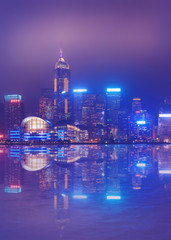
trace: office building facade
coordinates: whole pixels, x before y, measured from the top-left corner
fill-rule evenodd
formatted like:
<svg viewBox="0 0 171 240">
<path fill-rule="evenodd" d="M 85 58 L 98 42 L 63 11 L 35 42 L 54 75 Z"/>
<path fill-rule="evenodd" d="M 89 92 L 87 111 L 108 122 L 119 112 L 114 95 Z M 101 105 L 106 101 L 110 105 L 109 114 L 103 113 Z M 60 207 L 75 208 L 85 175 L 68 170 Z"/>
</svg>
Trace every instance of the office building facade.
<svg viewBox="0 0 171 240">
<path fill-rule="evenodd" d="M 14 129 L 16 126 L 20 126 L 22 120 L 24 116 L 24 106 L 22 102 L 22 98 L 21 95 L 20 95 L 14 94 L 16 95 L 5 95 L 4 98 L 5 102 L 4 107 L 5 107 L 4 111 L 5 123 L 5 129 L 6 131 Z"/>
<path fill-rule="evenodd" d="M 64 60 L 63 55 L 61 50 L 60 52 L 60 57 L 56 64 L 55 63 L 54 76 L 54 92 L 53 107 L 54 115 L 53 113 L 54 118 L 53 123 L 56 124 L 63 121 L 70 121 L 72 112 L 71 105 L 70 86 L 70 68 L 68 63 Z"/>
</svg>

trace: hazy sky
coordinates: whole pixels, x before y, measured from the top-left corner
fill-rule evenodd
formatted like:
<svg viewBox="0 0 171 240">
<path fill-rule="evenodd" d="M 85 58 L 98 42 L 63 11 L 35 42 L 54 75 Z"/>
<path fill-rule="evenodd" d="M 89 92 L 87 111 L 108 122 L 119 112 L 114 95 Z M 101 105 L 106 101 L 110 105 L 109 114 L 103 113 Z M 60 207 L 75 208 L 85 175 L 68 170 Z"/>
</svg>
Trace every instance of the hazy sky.
<svg viewBox="0 0 171 240">
<path fill-rule="evenodd" d="M 103 91 L 106 87 L 119 86 L 123 89 L 123 96 L 128 100 L 134 97 L 139 96 L 143 98 L 145 107 L 151 106 L 152 107 L 159 103 L 164 97 L 170 95 L 171 81 L 171 1 L 163 0 L 159 1 L 155 0 L 114 0 L 110 1 L 106 0 L 63 0 L 57 1 L 45 0 L 23 0 L 19 1 L 15 0 L 0 0 L 0 81 L 1 85 L 0 90 L 1 100 L 4 93 L 21 93 L 26 104 L 27 112 L 35 108 L 35 101 L 37 101 L 40 93 L 40 88 L 47 87 L 53 87 L 53 68 L 59 56 L 59 49 L 62 48 L 64 57 L 70 65 L 71 69 L 71 83 L 72 87 L 86 87 L 93 91 Z M 150 104 L 147 103 L 151 100 Z"/>
</svg>

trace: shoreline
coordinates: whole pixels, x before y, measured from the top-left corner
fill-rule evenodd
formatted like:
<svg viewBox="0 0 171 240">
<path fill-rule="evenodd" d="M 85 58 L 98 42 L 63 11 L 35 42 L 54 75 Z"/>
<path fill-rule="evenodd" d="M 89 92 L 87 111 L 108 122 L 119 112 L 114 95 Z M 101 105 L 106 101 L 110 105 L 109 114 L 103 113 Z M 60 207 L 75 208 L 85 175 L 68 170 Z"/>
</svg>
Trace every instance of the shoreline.
<svg viewBox="0 0 171 240">
<path fill-rule="evenodd" d="M 0 143 L 0 146 L 31 146 L 61 146 L 67 145 L 65 146 L 74 145 L 170 145 L 171 143 L 161 142 L 134 142 L 136 143 L 130 142 L 124 142 L 118 143 L 114 142 L 114 143 L 87 143 L 83 142 L 81 143 L 69 143 L 63 142 L 65 143 L 61 143 L 55 142 L 57 143 L 51 143 L 45 142 L 47 143 L 40 142 L 42 143 L 34 142 L 30 143 L 26 142 L 10 142 L 8 143 Z"/>
</svg>

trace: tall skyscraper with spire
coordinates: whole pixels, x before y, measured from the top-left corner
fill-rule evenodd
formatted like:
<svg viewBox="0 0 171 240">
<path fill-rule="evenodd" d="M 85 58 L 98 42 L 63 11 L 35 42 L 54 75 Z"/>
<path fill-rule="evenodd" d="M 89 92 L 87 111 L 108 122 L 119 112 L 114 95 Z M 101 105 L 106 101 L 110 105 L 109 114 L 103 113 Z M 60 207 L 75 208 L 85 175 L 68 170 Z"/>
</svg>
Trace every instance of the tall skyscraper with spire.
<svg viewBox="0 0 171 240">
<path fill-rule="evenodd" d="M 53 102 L 54 108 L 54 124 L 56 124 L 60 122 L 69 121 L 69 120 L 71 117 L 71 111 L 70 92 L 70 68 L 68 63 L 64 60 L 62 50 L 60 50 L 60 55 L 59 59 L 55 65 L 54 74 L 54 98 Z"/>
</svg>

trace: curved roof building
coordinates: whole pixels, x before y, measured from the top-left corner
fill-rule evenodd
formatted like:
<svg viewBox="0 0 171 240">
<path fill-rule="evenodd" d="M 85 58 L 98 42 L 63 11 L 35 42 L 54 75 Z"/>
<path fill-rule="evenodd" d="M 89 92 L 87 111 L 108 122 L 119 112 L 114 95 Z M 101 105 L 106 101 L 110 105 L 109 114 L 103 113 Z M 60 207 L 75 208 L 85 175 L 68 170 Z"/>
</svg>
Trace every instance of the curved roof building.
<svg viewBox="0 0 171 240">
<path fill-rule="evenodd" d="M 37 155 L 25 155 L 25 159 L 23 159 L 21 160 L 21 164 L 24 169 L 28 171 L 38 171 L 43 169 L 49 166 L 51 162 L 49 158 L 48 159 L 48 155 L 40 155 L 40 157 L 37 153 Z"/>
<path fill-rule="evenodd" d="M 43 141 L 50 140 L 50 131 L 52 127 L 52 124 L 48 121 L 38 117 L 32 116 L 24 119 L 21 124 L 21 128 L 22 136 L 23 140 L 27 141 L 28 140 L 39 140 Z"/>
<path fill-rule="evenodd" d="M 47 133 L 52 126 L 52 124 L 48 121 L 38 117 L 32 116 L 31 116 L 26 118 L 22 121 L 21 125 L 21 129 L 25 132 L 40 133 Z"/>
</svg>

